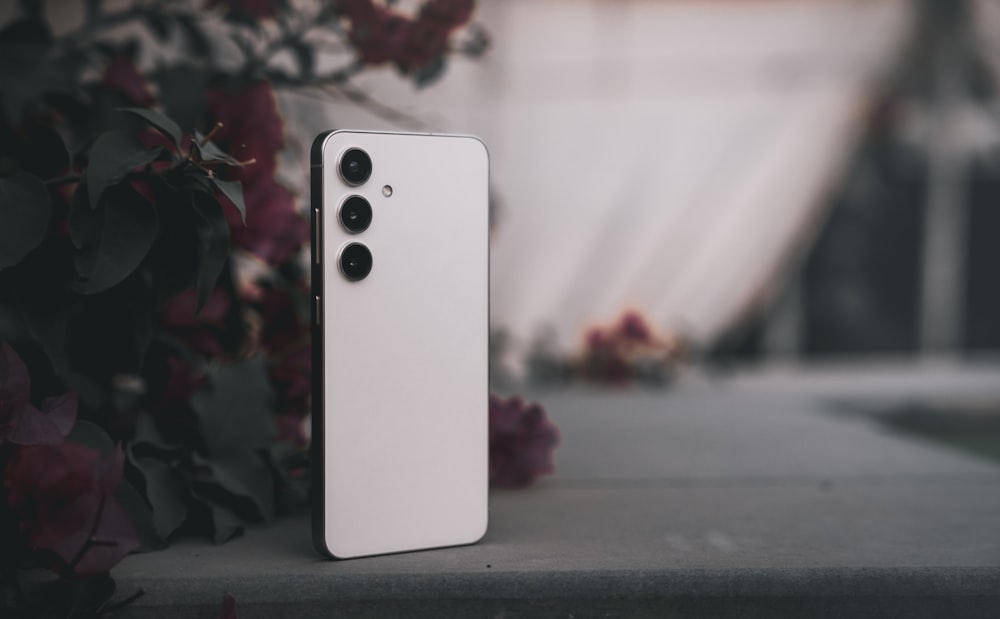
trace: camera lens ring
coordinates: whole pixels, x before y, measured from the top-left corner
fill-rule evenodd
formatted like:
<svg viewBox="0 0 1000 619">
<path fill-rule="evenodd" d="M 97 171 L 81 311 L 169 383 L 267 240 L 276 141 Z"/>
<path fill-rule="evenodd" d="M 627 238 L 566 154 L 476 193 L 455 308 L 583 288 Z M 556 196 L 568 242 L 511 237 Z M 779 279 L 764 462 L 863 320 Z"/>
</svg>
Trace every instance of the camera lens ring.
<svg viewBox="0 0 1000 619">
<path fill-rule="evenodd" d="M 341 155 L 338 168 L 341 177 L 348 185 L 357 186 L 364 184 L 371 176 L 373 164 L 369 155 L 363 150 L 359 148 L 353 147 L 348 149 Z"/>
<path fill-rule="evenodd" d="M 373 212 L 369 201 L 360 195 L 351 195 L 342 201 L 338 209 L 338 218 L 343 228 L 349 233 L 356 234 L 368 229 L 372 223 L 373 217 Z"/>
<path fill-rule="evenodd" d="M 371 252 L 366 245 L 359 243 L 350 243 L 341 249 L 338 261 L 339 268 L 344 277 L 351 281 L 359 281 L 367 277 L 371 272 L 373 265 L 373 258 Z"/>
</svg>

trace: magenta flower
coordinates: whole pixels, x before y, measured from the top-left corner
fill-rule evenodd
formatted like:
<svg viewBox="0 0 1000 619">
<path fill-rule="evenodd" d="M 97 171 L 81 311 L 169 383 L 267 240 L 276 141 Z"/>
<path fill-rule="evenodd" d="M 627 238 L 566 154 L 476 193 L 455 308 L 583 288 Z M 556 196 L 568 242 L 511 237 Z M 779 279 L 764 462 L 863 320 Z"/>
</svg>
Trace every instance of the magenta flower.
<svg viewBox="0 0 1000 619">
<path fill-rule="evenodd" d="M 272 180 L 276 171 L 278 153 L 285 147 L 284 124 L 278 110 L 274 90 L 268 81 L 255 81 L 242 88 L 217 88 L 206 92 L 207 107 L 212 120 L 222 124 L 212 136 L 212 140 L 221 148 L 239 161 L 255 162 L 233 171 L 233 180 L 243 181 L 246 186 L 262 180 Z"/>
<path fill-rule="evenodd" d="M 370 65 L 393 63 L 404 73 L 421 69 L 447 53 L 450 34 L 470 19 L 474 8 L 473 0 L 431 0 L 421 7 L 415 19 L 370 0 L 344 0 L 340 5 L 340 9 L 350 22 L 349 37 L 363 63 Z"/>
<path fill-rule="evenodd" d="M 225 174 L 229 179 L 241 181 L 246 205 L 246 226 L 234 208 L 226 208 L 233 244 L 247 250 L 272 266 L 290 260 L 308 239 L 310 234 L 308 222 L 296 209 L 294 194 L 275 180 L 278 154 L 285 145 L 284 124 L 279 113 L 272 85 L 265 81 L 256 81 L 241 89 L 214 89 L 206 94 L 210 114 L 221 125 L 212 138 L 221 148 L 247 165 Z M 220 194 L 220 199 L 228 202 L 228 198 Z"/>
<path fill-rule="evenodd" d="M 653 329 L 645 317 L 640 313 L 633 311 L 628 311 L 622 315 L 616 327 L 617 334 L 623 341 L 636 343 L 649 344 L 655 343 L 656 339 Z"/>
<path fill-rule="evenodd" d="M 526 404 L 517 396 L 506 399 L 491 394 L 489 404 L 489 466 L 490 482 L 500 487 L 515 488 L 528 486 L 540 476 L 554 471 L 553 453 L 560 440 L 558 429 L 547 417 L 542 407 L 538 403 Z"/>
<path fill-rule="evenodd" d="M 452 29 L 462 26 L 470 20 L 474 10 L 475 0 L 429 0 L 421 7 L 420 14 L 421 19 L 437 21 Z"/>
<path fill-rule="evenodd" d="M 197 311 L 197 294 L 194 288 L 186 289 L 165 302 L 161 317 L 161 324 L 174 335 L 186 343 L 192 350 L 210 357 L 222 357 L 226 351 L 222 339 L 226 319 L 233 306 L 226 290 L 218 286 L 209 294 L 201 311 Z"/>
<path fill-rule="evenodd" d="M 61 443 L 75 422 L 77 410 L 77 397 L 75 393 L 44 399 L 41 411 L 29 401 L 31 388 L 28 370 L 19 356 L 6 342 L 0 346 L 0 444 L 8 442 L 20 445 L 48 445 Z"/>
<path fill-rule="evenodd" d="M 293 258 L 310 236 L 309 222 L 296 211 L 294 196 L 290 191 L 272 178 L 243 184 L 247 214 L 245 227 L 235 208 L 226 208 L 226 216 L 230 226 L 232 243 L 245 249 L 270 265 L 282 264 Z"/>
<path fill-rule="evenodd" d="M 133 61 L 125 55 L 119 55 L 112 58 L 105 68 L 102 81 L 102 85 L 106 88 L 121 95 L 134 105 L 145 107 L 152 106 L 155 100 L 148 82 L 139 72 Z"/>
<path fill-rule="evenodd" d="M 16 450 L 6 468 L 4 479 L 8 505 L 17 519 L 22 536 L 30 547 L 37 551 L 50 551 L 62 558 L 62 565 L 79 575 L 105 572 L 138 546 L 137 534 L 125 511 L 113 496 L 114 491 L 122 481 L 124 457 L 120 446 L 103 460 L 95 449 L 68 442 L 55 445 L 33 445 Z"/>
</svg>

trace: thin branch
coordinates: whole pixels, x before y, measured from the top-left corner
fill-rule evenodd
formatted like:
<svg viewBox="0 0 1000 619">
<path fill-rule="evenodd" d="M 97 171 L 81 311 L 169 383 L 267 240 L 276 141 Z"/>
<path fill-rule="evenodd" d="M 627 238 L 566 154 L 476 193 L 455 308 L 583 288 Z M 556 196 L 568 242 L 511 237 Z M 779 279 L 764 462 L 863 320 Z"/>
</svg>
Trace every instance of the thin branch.
<svg viewBox="0 0 1000 619">
<path fill-rule="evenodd" d="M 66 176 L 56 177 L 45 181 L 45 184 L 51 186 L 55 186 L 77 182 L 79 182 L 82 180 L 82 176 L 78 175 L 64 175 Z"/>
</svg>

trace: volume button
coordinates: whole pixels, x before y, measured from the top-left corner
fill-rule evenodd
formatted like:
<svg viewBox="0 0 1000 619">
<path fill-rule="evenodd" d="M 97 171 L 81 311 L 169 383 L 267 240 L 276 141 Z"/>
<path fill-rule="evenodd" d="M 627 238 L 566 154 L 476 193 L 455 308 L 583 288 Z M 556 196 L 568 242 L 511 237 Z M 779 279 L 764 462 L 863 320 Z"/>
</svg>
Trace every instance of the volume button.
<svg viewBox="0 0 1000 619">
<path fill-rule="evenodd" d="M 314 320 L 316 325 L 319 326 L 321 323 L 321 309 L 322 311 L 321 302 L 321 298 L 317 294 L 314 298 Z"/>
<path fill-rule="evenodd" d="M 314 245 L 314 260 L 317 265 L 321 263 L 322 247 L 321 243 L 322 237 L 321 214 L 319 209 L 317 207 L 314 211 L 313 241 Z"/>
</svg>

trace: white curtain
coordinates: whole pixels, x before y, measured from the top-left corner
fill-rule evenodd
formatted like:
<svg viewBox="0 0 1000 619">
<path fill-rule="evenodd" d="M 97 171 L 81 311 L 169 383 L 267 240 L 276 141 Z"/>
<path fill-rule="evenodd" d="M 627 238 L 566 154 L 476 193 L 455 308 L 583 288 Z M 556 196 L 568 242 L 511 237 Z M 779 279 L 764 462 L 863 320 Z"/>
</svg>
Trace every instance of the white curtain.
<svg viewBox="0 0 1000 619">
<path fill-rule="evenodd" d="M 548 324 L 564 349 L 577 347 L 581 330 L 590 323 L 612 320 L 626 306 L 644 310 L 659 328 L 679 330 L 697 342 L 708 343 L 769 291 L 823 218 L 824 197 L 854 145 L 870 92 L 900 53 L 911 25 L 911 3 L 893 0 L 715 1 L 482 0 L 478 16 L 495 40 L 492 51 L 480 62 L 454 61 L 443 81 L 422 92 L 385 71 L 363 77 L 361 84 L 377 99 L 422 120 L 422 130 L 474 133 L 482 136 L 490 147 L 494 187 L 502 205 L 492 250 L 492 319 L 523 343 Z M 308 136 L 325 127 L 391 128 L 396 125 L 354 106 L 288 95 L 282 101 L 294 134 L 302 137 L 295 150 L 308 145 Z M 306 166 L 286 166 L 304 187 Z"/>
</svg>

